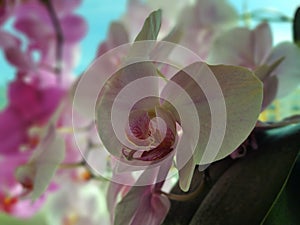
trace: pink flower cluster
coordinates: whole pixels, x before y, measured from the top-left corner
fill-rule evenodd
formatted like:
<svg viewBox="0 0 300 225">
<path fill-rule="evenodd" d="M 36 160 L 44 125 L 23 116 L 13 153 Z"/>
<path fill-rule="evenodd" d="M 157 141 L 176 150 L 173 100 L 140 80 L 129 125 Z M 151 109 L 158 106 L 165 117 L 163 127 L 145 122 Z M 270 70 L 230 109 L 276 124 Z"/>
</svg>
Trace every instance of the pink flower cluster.
<svg viewBox="0 0 300 225">
<path fill-rule="evenodd" d="M 8 86 L 7 94 L 8 102 L 6 108 L 0 112 L 0 181 L 0 210 L 9 213 L 21 216 L 30 216 L 40 207 L 44 197 L 42 197 L 33 204 L 28 200 L 21 199 L 34 188 L 31 183 L 21 185 L 15 178 L 16 169 L 20 166 L 27 163 L 43 140 L 41 132 L 48 124 L 53 115 L 57 110 L 68 90 L 73 79 L 72 72 L 74 68 L 78 42 L 85 36 L 87 29 L 84 19 L 73 13 L 80 4 L 81 0 L 65 0 L 43 1 L 37 0 L 19 1 L 3 0 L 0 6 L 0 21 L 1 25 L 0 36 L 0 46 L 8 62 L 14 67 L 16 72 L 14 79 Z M 5 29 L 3 25 L 12 20 L 14 29 Z M 61 29 L 61 44 L 57 34 L 57 29 Z M 62 54 L 59 58 L 57 52 L 59 48 Z M 53 9 L 54 15 L 49 10 L 49 5 Z M 55 18 L 60 27 L 56 27 Z M 20 34 L 25 38 L 20 38 Z M 65 124 L 56 124 L 61 126 Z"/>
</svg>

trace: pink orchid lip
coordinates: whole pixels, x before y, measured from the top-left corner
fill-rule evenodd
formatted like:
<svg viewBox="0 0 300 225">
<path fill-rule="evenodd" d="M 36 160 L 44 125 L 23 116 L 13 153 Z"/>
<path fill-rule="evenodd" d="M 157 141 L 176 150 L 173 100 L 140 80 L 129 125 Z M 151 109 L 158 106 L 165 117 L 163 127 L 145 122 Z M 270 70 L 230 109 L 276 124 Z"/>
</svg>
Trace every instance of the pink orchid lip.
<svg viewBox="0 0 300 225">
<path fill-rule="evenodd" d="M 135 153 L 140 152 L 136 150 L 129 150 L 129 152 L 127 152 L 125 148 L 122 149 L 122 153 L 126 158 L 126 159 L 130 161 L 131 160 L 150 161 L 154 161 L 156 162 L 161 160 L 165 158 L 168 154 L 174 150 L 173 148 L 163 148 L 159 146 L 159 147 L 156 148 L 149 151 L 145 151 L 138 157 L 134 157 Z"/>
<path fill-rule="evenodd" d="M 164 159 L 174 150 L 173 145 L 175 141 L 175 138 L 173 134 L 168 128 L 168 132 L 167 135 L 164 139 L 158 146 L 153 148 L 154 149 L 147 150 L 145 146 L 141 146 L 141 148 L 140 152 L 139 150 L 134 150 L 126 148 L 123 148 L 122 151 L 123 156 L 129 161 L 135 160 L 147 162 L 151 162 L 156 163 Z M 142 149 L 146 149 L 143 151 Z"/>
<path fill-rule="evenodd" d="M 174 132 L 176 132 L 176 128 L 174 127 L 175 121 L 169 121 L 169 125 L 162 117 L 160 117 L 162 113 L 157 113 L 157 110 L 162 111 L 164 115 L 165 113 L 169 114 L 167 110 L 156 104 L 160 101 L 158 99 L 148 98 L 150 99 L 145 99 L 137 103 L 133 108 L 130 114 L 129 119 L 129 126 L 127 127 L 126 134 L 129 141 L 140 149 L 131 149 L 124 146 L 122 149 L 122 155 L 129 161 L 137 160 L 147 162 L 157 162 L 162 160 L 170 153 L 174 150 L 173 146 L 175 142 L 175 137 Z"/>
</svg>

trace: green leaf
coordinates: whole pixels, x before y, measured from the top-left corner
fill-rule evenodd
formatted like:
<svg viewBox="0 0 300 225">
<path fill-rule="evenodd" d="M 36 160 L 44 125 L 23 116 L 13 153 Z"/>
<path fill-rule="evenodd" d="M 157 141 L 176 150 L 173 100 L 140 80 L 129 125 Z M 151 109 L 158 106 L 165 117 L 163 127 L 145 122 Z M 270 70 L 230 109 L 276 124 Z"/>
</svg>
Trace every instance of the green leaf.
<svg viewBox="0 0 300 225">
<path fill-rule="evenodd" d="M 299 139 L 300 133 L 300 125 L 269 131 L 267 137 L 259 142 L 259 149 L 252 151 L 245 157 L 234 163 L 215 184 L 202 202 L 192 220 L 190 225 L 201 224 L 201 225 L 214 224 L 228 224 L 232 225 L 239 224 L 260 224 L 266 216 L 283 187 L 289 175 L 298 154 L 300 147 L 300 143 Z M 259 137 L 264 134 L 260 133 L 257 136 Z"/>
<path fill-rule="evenodd" d="M 296 44 L 300 47 L 300 7 L 297 8 L 299 9 L 297 9 L 294 17 L 293 26 L 293 39 Z"/>
<path fill-rule="evenodd" d="M 182 202 L 171 200 L 171 207 L 169 212 L 163 224 L 164 225 L 172 225 L 176 224 L 181 225 L 188 225 L 193 216 L 197 210 L 197 209 L 201 203 L 212 187 L 228 168 L 233 164 L 234 160 L 228 157 L 220 161 L 213 163 L 209 168 L 209 183 L 205 183 L 204 189 L 197 197 L 188 201 Z M 200 184 L 202 180 L 204 175 L 203 171 L 200 172 L 197 168 L 194 172 L 193 178 L 191 184 L 190 191 L 186 192 L 182 191 L 178 183 L 170 192 L 178 195 L 185 195 L 190 193 L 197 189 L 198 185 Z"/>
<path fill-rule="evenodd" d="M 292 171 L 289 179 L 285 187 L 277 200 L 270 211 L 265 220 L 263 224 L 266 225 L 271 225 L 292 224 L 300 224 L 300 214 L 299 216 L 300 208 L 299 204 L 300 200 L 300 182 L 299 178 L 300 174 L 300 157 L 298 157 L 298 160 L 294 167 Z"/>
<path fill-rule="evenodd" d="M 135 41 L 152 40 L 156 40 L 161 26 L 161 9 L 154 11 L 149 15 L 145 21 L 141 31 L 140 32 L 137 36 L 135 40 Z"/>
<path fill-rule="evenodd" d="M 272 205 L 272 200 L 275 200 L 278 193 L 285 181 L 284 177 L 286 177 L 300 148 L 299 138 L 300 134 L 300 125 L 297 125 L 266 132 L 266 130 L 256 130 L 256 136 L 258 140 L 259 149 L 249 153 L 244 159 L 237 160 L 233 160 L 229 157 L 214 163 L 209 168 L 209 174 L 210 178 L 203 191 L 195 198 L 186 202 L 180 202 L 172 201 L 170 210 L 163 224 L 168 225 L 180 224 L 181 225 L 188 225 L 194 215 L 194 221 L 202 215 L 204 220 L 208 219 L 208 222 L 203 222 L 203 224 L 259 224 L 266 213 Z M 281 224 L 299 224 L 299 203 L 300 195 L 299 191 L 300 187 L 299 181 L 300 161 L 299 157 L 298 164 L 293 170 L 286 187 L 282 193 L 287 199 L 290 215 L 292 210 L 293 217 L 298 216 L 294 223 L 290 223 L 286 222 Z M 205 201 L 208 194 L 211 196 L 216 195 L 216 201 L 220 201 L 227 206 L 225 207 L 216 208 L 218 216 L 207 215 L 203 212 L 199 215 L 199 211 L 195 214 L 198 208 L 204 208 L 201 204 Z M 265 213 L 261 213 L 260 218 L 257 223 L 252 223 L 247 220 L 243 223 L 241 218 L 250 214 L 256 217 L 255 212 L 257 207 L 261 209 L 265 203 L 260 204 L 266 200 L 271 192 L 273 192 L 270 203 L 265 205 L 264 210 Z M 191 192 L 196 189 L 203 177 L 203 172 L 195 170 L 191 187 Z M 219 180 L 223 175 L 227 176 L 232 175 L 233 177 L 227 181 L 232 184 L 232 190 L 225 187 L 229 194 L 222 190 L 222 185 Z M 186 194 L 180 188 L 178 183 L 171 191 L 175 194 Z M 237 190 L 237 197 L 228 200 L 228 196 L 238 188 L 238 185 L 246 191 Z M 244 167 L 245 170 L 250 165 L 248 174 L 232 170 Z M 265 225 L 275 224 L 273 219 L 267 218 Z M 258 183 L 259 179 L 261 183 L 256 192 L 251 187 Z M 212 200 L 210 209 L 213 214 L 215 205 Z M 239 181 L 244 176 L 246 181 L 244 184 Z M 220 193 L 217 192 L 215 186 L 219 186 Z M 244 201 L 246 196 L 250 196 L 250 200 Z M 258 196 L 262 198 L 259 203 L 257 200 Z M 228 207 L 234 207 L 232 211 L 228 210 Z M 224 201 L 223 198 L 227 198 L 227 205 Z M 279 163 L 281 156 L 284 160 Z M 258 166 L 260 161 L 262 169 Z M 272 186 L 277 183 L 279 187 Z M 205 203 L 207 208 L 210 203 Z M 281 197 L 276 201 L 282 201 Z M 282 210 L 286 206 L 280 206 Z M 271 211 L 272 216 L 276 213 Z M 259 168 L 254 168 L 256 164 Z M 282 172 L 281 168 L 286 168 Z M 230 218 L 235 221 L 229 221 Z M 253 173 L 252 178 L 249 176 Z M 265 133 L 269 133 L 266 137 Z M 286 143 L 289 143 L 288 148 Z M 266 176 L 267 172 L 270 175 Z M 274 189 L 279 190 L 274 192 Z"/>
</svg>

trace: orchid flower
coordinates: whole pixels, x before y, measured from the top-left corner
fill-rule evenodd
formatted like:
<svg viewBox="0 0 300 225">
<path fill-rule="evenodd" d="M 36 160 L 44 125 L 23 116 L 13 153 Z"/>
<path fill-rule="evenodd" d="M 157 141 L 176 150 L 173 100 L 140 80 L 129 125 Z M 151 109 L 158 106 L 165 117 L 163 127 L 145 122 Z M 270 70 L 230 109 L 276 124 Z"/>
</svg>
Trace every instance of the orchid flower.
<svg viewBox="0 0 300 225">
<path fill-rule="evenodd" d="M 169 77 L 164 75 L 159 69 L 158 65 L 148 61 L 129 64 L 119 70 L 111 76 L 98 96 L 96 113 L 98 131 L 105 147 L 112 157 L 121 163 L 129 166 L 149 166 L 150 171 L 153 166 L 163 164 L 175 156 L 175 166 L 178 166 L 180 187 L 186 192 L 189 188 L 192 176 L 196 165 L 206 165 L 227 156 L 245 140 L 255 125 L 260 111 L 262 98 L 262 87 L 261 83 L 252 72 L 244 68 L 231 66 L 209 66 L 204 62 L 198 61 L 178 70 Z M 166 198 L 154 190 L 161 188 L 154 183 L 141 187 L 133 187 L 119 204 L 116 213 L 116 224 L 121 224 L 125 221 L 130 224 L 139 224 L 142 216 L 133 216 L 135 209 L 140 210 L 147 219 L 147 224 L 159 224 L 168 210 L 169 204 Z M 147 18 L 143 27 L 132 46 L 126 58 L 120 58 L 120 65 L 122 60 L 129 61 L 137 57 L 158 53 L 154 43 L 149 49 L 143 45 L 143 40 L 152 40 L 157 38 L 160 26 L 160 11 L 155 11 Z M 206 146 L 209 141 L 210 132 L 213 128 L 210 107 L 211 101 L 218 105 L 224 103 L 226 118 L 226 130 L 218 152 L 214 155 L 213 151 L 217 146 L 212 143 L 210 150 L 206 152 Z M 138 93 L 153 93 L 154 97 L 148 96 L 135 103 L 130 110 L 127 125 L 123 132 L 126 144 L 120 141 L 116 135 L 111 120 L 112 108 L 117 97 L 121 98 L 117 111 L 121 115 L 128 103 Z M 210 101 L 205 94 L 205 88 L 209 88 L 209 78 L 215 78 L 222 92 L 222 96 L 212 93 Z M 136 182 L 154 176 L 155 183 L 163 182 L 167 176 L 157 176 L 146 170 L 146 175 L 141 175 Z M 144 79 L 148 82 L 132 87 L 132 92 L 122 96 L 122 89 L 133 82 Z M 163 174 L 167 174 L 171 166 L 161 168 Z M 215 138 L 220 137 L 221 125 L 216 130 Z M 188 107 L 194 107 L 196 115 L 189 111 Z M 121 118 L 116 124 L 120 125 L 125 122 Z M 158 79 L 163 79 L 164 85 L 159 84 Z M 161 211 L 154 209 L 155 205 L 160 206 Z M 126 166 L 122 169 L 119 163 L 119 171 L 126 170 Z M 186 94 L 190 97 L 191 102 L 186 99 Z M 178 91 L 179 86 L 185 93 Z M 200 121 L 200 127 L 197 126 L 197 121 Z M 139 44 L 145 47 L 139 49 Z M 176 83 L 176 88 L 171 84 Z M 199 82 L 204 85 L 199 87 Z M 144 196 L 139 199 L 140 195 Z"/>
<path fill-rule="evenodd" d="M 259 78 L 264 82 L 264 98 L 262 110 L 266 108 L 276 97 L 281 97 L 297 87 L 300 84 L 299 73 L 300 68 L 298 63 L 296 62 L 300 56 L 300 49 L 295 44 L 288 42 L 279 43 L 274 48 L 272 45 L 272 36 L 270 28 L 267 23 L 262 23 L 253 30 L 246 28 L 235 28 L 219 36 L 212 48 L 210 53 L 209 60 L 210 63 L 217 64 L 222 63 L 231 65 L 244 66 L 254 71 Z"/>
</svg>

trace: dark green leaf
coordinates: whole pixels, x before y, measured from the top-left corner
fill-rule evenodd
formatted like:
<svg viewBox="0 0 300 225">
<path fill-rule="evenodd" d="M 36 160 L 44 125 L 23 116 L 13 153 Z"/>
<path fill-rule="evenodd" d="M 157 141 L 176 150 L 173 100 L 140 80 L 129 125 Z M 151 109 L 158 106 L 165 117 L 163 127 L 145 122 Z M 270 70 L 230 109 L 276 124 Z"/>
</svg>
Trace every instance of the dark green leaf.
<svg viewBox="0 0 300 225">
<path fill-rule="evenodd" d="M 299 176 L 300 178 L 300 157 L 298 157 L 298 160 L 292 171 L 289 179 L 285 187 L 274 205 L 265 220 L 264 225 L 272 225 L 293 224 L 300 224 L 300 213 L 299 215 L 300 209 L 300 181 Z"/>
<path fill-rule="evenodd" d="M 200 205 L 190 224 L 193 225 L 197 224 L 206 225 L 231 224 L 229 225 L 242 224 L 260 224 L 266 216 L 284 185 L 298 154 L 300 147 L 300 125 L 273 130 L 259 143 L 259 149 L 252 151 L 245 157 L 234 163 L 221 177 L 212 188 Z"/>
<path fill-rule="evenodd" d="M 176 224 L 185 225 L 189 224 L 189 223 L 200 204 L 210 190 L 213 185 L 231 165 L 235 161 L 228 157 L 227 158 L 217 162 L 213 163 L 209 168 L 209 183 L 206 183 L 203 192 L 196 198 L 185 202 L 171 201 L 171 207 L 169 212 L 163 224 L 166 225 L 172 225 Z M 180 188 L 178 184 L 173 188 L 171 192 L 175 194 L 182 195 L 192 192 L 197 188 L 203 178 L 203 173 L 196 169 L 194 173 L 191 185 L 189 192 L 183 192 Z"/>
</svg>

